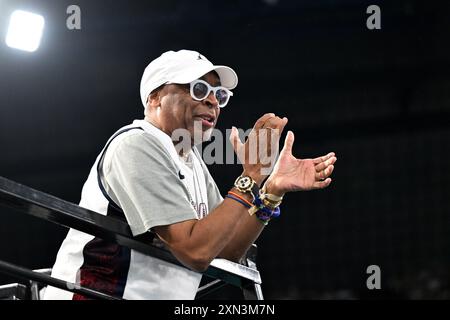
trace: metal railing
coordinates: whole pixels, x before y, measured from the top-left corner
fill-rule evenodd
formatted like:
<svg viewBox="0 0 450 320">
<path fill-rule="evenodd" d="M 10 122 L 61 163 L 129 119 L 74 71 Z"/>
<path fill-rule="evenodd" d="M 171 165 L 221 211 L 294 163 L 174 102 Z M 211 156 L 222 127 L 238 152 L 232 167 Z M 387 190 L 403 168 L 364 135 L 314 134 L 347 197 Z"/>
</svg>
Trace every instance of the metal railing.
<svg viewBox="0 0 450 320">
<path fill-rule="evenodd" d="M 135 250 L 147 255 L 184 267 L 162 244 L 157 238 L 146 235 L 134 237 L 127 223 L 116 218 L 108 217 L 45 193 L 31 188 L 0 176 L 0 205 L 17 210 L 21 212 L 56 224 L 75 229 Z M 224 259 L 214 259 L 204 274 L 214 280 L 200 288 L 196 297 L 201 297 L 227 284 L 239 287 L 243 290 L 244 298 L 262 300 L 261 278 L 255 264 L 256 254 L 256 247 L 252 246 L 242 264 L 235 263 Z M 34 271 L 0 260 L 0 272 L 45 285 L 49 285 L 98 299 L 118 299 L 103 293 L 55 278 L 43 272 Z M 16 286 L 15 290 L 22 290 L 22 287 Z"/>
</svg>

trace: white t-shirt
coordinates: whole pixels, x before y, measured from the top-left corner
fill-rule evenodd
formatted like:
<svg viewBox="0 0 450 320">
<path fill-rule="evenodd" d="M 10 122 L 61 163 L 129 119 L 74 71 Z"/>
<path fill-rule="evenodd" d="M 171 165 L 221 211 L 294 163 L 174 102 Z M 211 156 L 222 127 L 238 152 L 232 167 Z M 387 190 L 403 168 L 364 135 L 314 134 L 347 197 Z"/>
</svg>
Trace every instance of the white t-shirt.
<svg viewBox="0 0 450 320">
<path fill-rule="evenodd" d="M 135 120 L 132 124 L 119 129 L 126 131 L 110 139 L 110 143 L 105 152 L 101 170 L 102 182 L 108 197 L 103 195 L 98 182 L 97 165 L 103 152 L 97 158 L 83 187 L 80 205 L 101 214 L 114 216 L 118 214 L 113 208 L 113 204 L 120 206 L 134 236 L 148 232 L 153 226 L 166 225 L 191 219 L 201 219 L 224 200 L 196 148 L 192 149 L 186 160 L 180 158 L 169 136 L 144 120 Z M 194 299 L 201 277 L 200 273 L 157 259 L 71 228 L 59 251 L 51 276 L 67 281 L 78 284 L 125 299 Z M 47 287 L 43 299 L 81 299 L 84 297 L 52 287 Z"/>
</svg>

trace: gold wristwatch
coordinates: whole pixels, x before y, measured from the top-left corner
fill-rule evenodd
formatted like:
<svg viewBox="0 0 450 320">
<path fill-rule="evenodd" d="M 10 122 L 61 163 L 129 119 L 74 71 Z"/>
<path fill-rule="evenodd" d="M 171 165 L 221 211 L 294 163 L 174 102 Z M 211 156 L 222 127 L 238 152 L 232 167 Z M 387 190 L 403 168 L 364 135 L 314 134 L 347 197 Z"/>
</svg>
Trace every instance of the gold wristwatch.
<svg viewBox="0 0 450 320">
<path fill-rule="evenodd" d="M 243 193 L 247 193 L 251 194 L 254 199 L 256 197 L 254 196 L 259 194 L 259 188 L 257 184 L 250 176 L 242 175 L 236 179 L 234 183 L 234 187 L 239 191 Z"/>
</svg>

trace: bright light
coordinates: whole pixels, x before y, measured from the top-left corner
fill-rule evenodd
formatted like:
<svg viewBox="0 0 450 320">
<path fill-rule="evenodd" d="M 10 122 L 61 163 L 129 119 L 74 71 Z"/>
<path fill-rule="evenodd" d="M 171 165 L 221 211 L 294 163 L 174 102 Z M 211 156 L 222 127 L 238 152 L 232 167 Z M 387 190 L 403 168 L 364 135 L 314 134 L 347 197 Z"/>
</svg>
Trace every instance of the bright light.
<svg viewBox="0 0 450 320">
<path fill-rule="evenodd" d="M 17 10 L 11 14 L 10 21 L 6 38 L 6 43 L 9 47 L 31 52 L 36 51 L 39 47 L 44 26 L 44 18 L 40 15 L 29 12 Z"/>
</svg>

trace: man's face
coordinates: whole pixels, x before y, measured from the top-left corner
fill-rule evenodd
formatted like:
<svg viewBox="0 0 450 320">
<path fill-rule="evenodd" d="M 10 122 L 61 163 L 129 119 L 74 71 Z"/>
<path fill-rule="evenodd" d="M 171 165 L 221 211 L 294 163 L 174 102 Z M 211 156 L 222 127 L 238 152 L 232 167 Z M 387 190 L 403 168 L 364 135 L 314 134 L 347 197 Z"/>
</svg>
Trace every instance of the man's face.
<svg viewBox="0 0 450 320">
<path fill-rule="evenodd" d="M 217 122 L 220 112 L 217 100 L 212 92 L 202 101 L 196 101 L 191 97 L 189 84 L 185 85 L 174 84 L 170 84 L 164 86 L 161 90 L 160 97 L 161 110 L 159 116 L 161 128 L 164 132 L 171 134 L 178 129 L 184 129 L 188 131 L 190 135 L 192 144 L 196 144 L 202 141 L 208 140 Z M 219 78 L 215 72 L 211 72 L 199 78 L 209 83 L 212 86 L 219 86 L 220 82 Z"/>
</svg>

